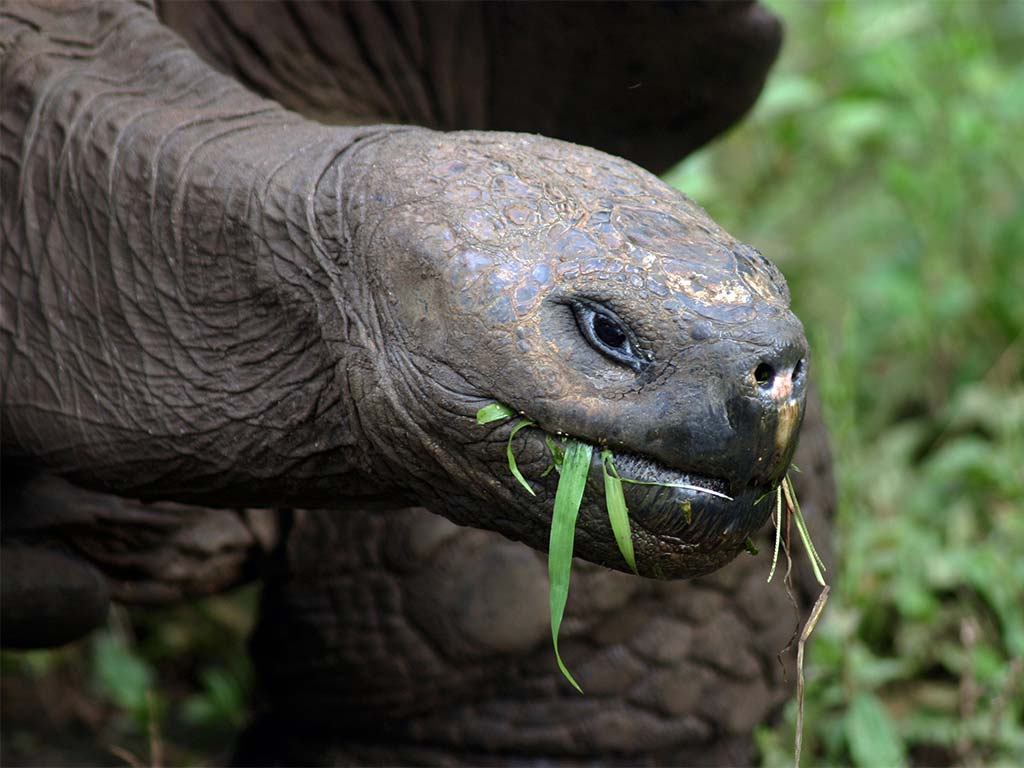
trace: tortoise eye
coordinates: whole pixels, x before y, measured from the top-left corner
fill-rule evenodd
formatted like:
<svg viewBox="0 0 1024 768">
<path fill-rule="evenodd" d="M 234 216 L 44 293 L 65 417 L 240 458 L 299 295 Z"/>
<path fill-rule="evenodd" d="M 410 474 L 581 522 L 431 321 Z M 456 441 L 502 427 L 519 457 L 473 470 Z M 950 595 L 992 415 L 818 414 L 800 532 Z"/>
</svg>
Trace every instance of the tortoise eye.
<svg viewBox="0 0 1024 768">
<path fill-rule="evenodd" d="M 589 302 L 575 301 L 571 305 L 581 334 L 591 347 L 604 356 L 616 362 L 627 366 L 638 372 L 644 368 L 649 361 L 639 350 L 635 337 L 629 329 L 616 315 L 606 308 Z"/>
<path fill-rule="evenodd" d="M 599 340 L 609 347 L 616 349 L 622 349 L 627 345 L 628 339 L 625 329 L 620 325 L 606 316 L 595 313 L 592 323 L 594 333 Z"/>
</svg>

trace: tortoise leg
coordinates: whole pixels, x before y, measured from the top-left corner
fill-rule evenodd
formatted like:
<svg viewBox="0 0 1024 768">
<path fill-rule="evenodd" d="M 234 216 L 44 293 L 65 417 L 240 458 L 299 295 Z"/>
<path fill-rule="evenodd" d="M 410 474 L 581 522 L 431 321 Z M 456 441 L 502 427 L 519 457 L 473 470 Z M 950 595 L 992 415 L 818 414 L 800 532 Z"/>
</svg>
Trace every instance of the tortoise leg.
<svg viewBox="0 0 1024 768">
<path fill-rule="evenodd" d="M 0 642 L 4 648 L 22 649 L 54 647 L 77 640 L 105 622 L 110 600 L 110 591 L 106 581 L 96 568 L 41 531 L 31 529 L 30 521 L 39 521 L 49 516 L 45 501 L 41 501 L 32 491 L 31 476 L 12 464 L 3 466 L 2 506 L 3 510 L 0 549 Z"/>
<path fill-rule="evenodd" d="M 55 647 L 78 640 L 105 622 L 110 600 L 110 593 L 105 579 L 92 565 L 70 553 L 40 545 L 5 542 L 0 551 L 0 638 L 4 648 L 23 649 Z"/>
<path fill-rule="evenodd" d="M 2 571 L 2 625 L 0 639 L 5 647 L 34 648 L 58 645 L 80 638 L 105 621 L 109 600 L 130 604 L 162 605 L 219 592 L 259 576 L 273 558 L 278 538 L 278 511 L 266 509 L 214 509 L 163 502 L 147 503 L 82 489 L 54 476 L 22 471 L 17 466 L 3 466 Z"/>
</svg>

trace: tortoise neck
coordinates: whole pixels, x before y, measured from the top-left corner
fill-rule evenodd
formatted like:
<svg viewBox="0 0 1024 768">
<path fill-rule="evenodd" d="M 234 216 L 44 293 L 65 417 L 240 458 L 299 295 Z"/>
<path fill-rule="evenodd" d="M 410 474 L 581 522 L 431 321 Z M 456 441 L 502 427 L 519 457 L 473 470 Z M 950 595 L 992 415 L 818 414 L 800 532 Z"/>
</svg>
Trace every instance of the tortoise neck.
<svg viewBox="0 0 1024 768">
<path fill-rule="evenodd" d="M 26 458 L 85 485 L 123 495 L 217 504 L 323 503 L 335 498 L 341 479 L 360 496 L 357 420 L 346 403 L 344 314 L 353 312 L 353 281 L 344 249 L 346 222 L 334 216 L 349 151 L 390 128 L 325 128 L 249 93 L 234 80 L 213 72 L 147 9 L 122 3 L 99 7 L 70 5 L 66 8 L 16 8 L 10 29 L 20 30 L 10 62 L 32 58 L 34 67 L 4 72 L 3 127 L 24 138 L 12 152 L 11 199 L 3 206 L 4 255 L 2 281 L 4 295 L 17 297 L 2 317 L 4 430 L 5 454 Z"/>
</svg>

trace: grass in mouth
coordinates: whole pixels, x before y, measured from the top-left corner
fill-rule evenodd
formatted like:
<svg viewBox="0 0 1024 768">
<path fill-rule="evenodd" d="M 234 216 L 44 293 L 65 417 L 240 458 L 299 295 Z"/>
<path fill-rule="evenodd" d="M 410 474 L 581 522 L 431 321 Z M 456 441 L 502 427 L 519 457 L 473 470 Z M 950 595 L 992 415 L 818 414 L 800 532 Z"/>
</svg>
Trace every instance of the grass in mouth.
<svg viewBox="0 0 1024 768">
<path fill-rule="evenodd" d="M 610 450 L 604 449 L 600 454 L 604 479 L 606 502 L 610 522 L 616 542 L 621 553 L 632 571 L 638 575 L 627 508 L 622 485 L 623 480 L 615 468 Z"/>
<path fill-rule="evenodd" d="M 567 445 L 560 468 L 560 475 L 555 497 L 549 544 L 549 595 L 551 626 L 554 651 L 559 668 L 568 681 L 582 694 L 583 691 L 561 659 L 558 647 L 558 635 L 567 601 L 571 571 L 575 526 L 588 475 L 593 448 L 588 444 L 571 439 Z"/>
<path fill-rule="evenodd" d="M 557 663 L 561 672 L 577 691 L 584 693 L 560 657 L 558 646 L 558 635 L 568 597 L 576 522 L 589 472 L 593 449 L 591 445 L 574 439 L 566 439 L 564 448 L 549 434 L 545 433 L 545 440 L 552 458 L 542 477 L 557 469 L 560 475 L 555 497 L 549 543 L 549 598 L 553 646 Z M 797 656 L 798 684 L 798 717 L 795 753 L 797 768 L 800 760 L 804 689 L 803 663 L 805 646 L 823 611 L 830 589 L 823 577 L 825 566 L 813 544 L 788 473 L 774 492 L 776 503 L 773 518 L 776 534 L 768 582 L 772 580 L 776 570 L 784 526 L 787 532 L 786 556 L 789 561 L 788 531 L 792 520 L 808 554 L 816 578 L 822 589 L 799 638 Z M 687 484 L 644 481 L 621 477 L 615 467 L 612 450 L 604 449 L 600 453 L 604 482 L 606 504 L 613 533 L 620 552 L 632 571 L 638 574 L 623 483 L 676 487 L 714 495 L 732 501 L 731 497 L 713 490 Z M 518 468 L 513 447 L 513 439 L 524 428 L 536 425 L 534 421 L 521 416 L 508 436 L 506 454 L 510 471 L 520 484 L 532 495 L 537 495 Z M 520 415 L 513 409 L 501 403 L 492 403 L 477 411 L 477 422 L 482 425 Z M 687 522 L 691 520 L 690 501 L 682 505 Z M 752 541 L 747 539 L 747 551 L 758 554 Z M 787 587 L 791 565 L 787 567 Z"/>
<path fill-rule="evenodd" d="M 558 636 L 567 601 L 570 581 L 576 522 L 589 472 L 593 449 L 590 444 L 571 439 L 565 440 L 565 447 L 558 444 L 551 435 L 545 434 L 546 443 L 553 459 L 543 475 L 555 469 L 560 474 L 555 497 L 549 541 L 549 600 L 553 647 L 560 671 L 578 692 L 584 692 L 561 659 L 558 645 Z M 615 469 L 611 450 L 602 450 L 601 456 L 609 518 L 618 547 L 627 564 L 636 573 L 635 557 L 626 503 L 622 486 L 624 480 Z M 513 439 L 523 428 L 536 425 L 531 419 L 520 418 L 511 431 L 506 446 L 506 455 L 511 473 L 532 496 L 536 494 L 518 468 L 513 447 Z M 515 410 L 501 403 L 493 403 L 477 411 L 477 423 L 484 424 L 517 416 Z"/>
</svg>

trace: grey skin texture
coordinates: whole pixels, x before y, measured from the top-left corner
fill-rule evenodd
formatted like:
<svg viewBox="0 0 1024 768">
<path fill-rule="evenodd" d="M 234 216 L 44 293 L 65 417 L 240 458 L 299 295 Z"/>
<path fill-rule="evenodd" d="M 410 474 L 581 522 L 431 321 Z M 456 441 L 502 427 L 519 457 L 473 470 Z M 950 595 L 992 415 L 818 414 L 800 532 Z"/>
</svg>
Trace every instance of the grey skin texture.
<svg viewBox="0 0 1024 768">
<path fill-rule="evenodd" d="M 537 420 L 539 427 L 637 456 L 623 467 L 646 480 L 702 483 L 735 499 L 670 488 L 630 487 L 640 569 L 649 576 L 680 577 L 705 572 L 731 559 L 766 518 L 768 506 L 752 507 L 787 466 L 802 408 L 806 344 L 780 274 L 754 250 L 735 241 L 686 198 L 635 166 L 591 150 L 532 136 L 397 128 L 328 128 L 252 96 L 235 81 L 214 73 L 145 10 L 113 6 L 72 8 L 55 19 L 49 38 L 13 23 L 5 86 L 12 148 L 4 284 L 13 299 L 5 327 L 4 434 L 8 457 L 37 464 L 82 485 L 146 499 L 172 498 L 190 503 L 341 506 L 421 501 L 459 523 L 492 529 L 541 549 L 546 543 L 554 476 L 536 498 L 524 495 L 503 467 L 506 427 L 477 427 L 472 415 L 492 399 L 505 402 Z M 579 518 L 579 556 L 622 568 L 599 494 L 591 494 Z M 630 353 L 613 359 L 585 336 L 596 311 L 611 318 Z M 544 460 L 538 431 L 526 436 L 524 468 L 539 471 Z M 692 524 L 678 510 L 685 501 L 692 505 Z M 91 24 L 105 33 L 82 41 Z"/>
<path fill-rule="evenodd" d="M 770 512 L 754 502 L 778 480 L 793 454 L 806 392 L 806 345 L 781 276 L 759 253 L 724 232 L 690 201 L 630 162 L 576 145 L 532 135 L 456 129 L 530 128 L 620 151 L 658 171 L 735 120 L 754 100 L 780 42 L 777 22 L 754 5 L 597 6 L 582 16 L 575 6 L 440 5 L 164 5 L 158 10 L 192 48 L 141 5 L 73 3 L 0 8 L 2 67 L 3 314 L 0 332 L 4 486 L 4 558 L 4 642 L 21 646 L 60 643 L 85 632 L 102 617 L 108 594 L 124 602 L 163 603 L 220 590 L 257 575 L 271 582 L 257 646 L 274 718 L 305 700 L 320 717 L 281 720 L 279 752 L 286 760 L 300 730 L 363 734 L 358 750 L 303 735 L 325 761 L 468 760 L 494 755 L 719 754 L 782 698 L 773 664 L 759 662 L 745 672 L 766 695 L 730 690 L 715 700 L 749 703 L 750 716 L 733 721 L 713 712 L 694 714 L 704 725 L 649 741 L 636 717 L 677 717 L 681 712 L 606 698 L 633 737 L 606 744 L 570 729 L 516 742 L 522 716 L 561 684 L 540 652 L 537 575 L 502 580 L 510 544 L 484 530 L 545 550 L 555 478 L 539 479 L 547 459 L 540 428 L 613 448 L 624 476 L 701 485 L 733 497 L 647 486 L 627 489 L 640 571 L 663 579 L 704 574 L 729 562 Z M 686 586 L 623 579 L 647 597 L 571 609 L 564 632 L 582 638 L 598 619 L 631 626 L 641 638 Z M 467 634 L 483 651 L 462 675 L 462 654 L 446 651 L 424 690 L 413 648 L 399 647 L 401 674 L 361 679 L 407 626 L 435 648 L 456 649 Z M 591 563 L 624 569 L 607 522 L 596 460 L 578 526 L 575 554 Z M 450 590 L 482 584 L 486 572 L 502 595 L 520 597 L 530 621 L 460 620 Z M 477 426 L 473 414 L 492 399 L 511 404 L 539 424 L 516 438 L 519 463 L 538 495 L 527 495 L 507 473 L 504 446 L 512 423 Z M 311 544 L 350 528 L 398 540 L 413 525 L 419 554 L 402 567 L 367 546 L 319 553 Z M 416 503 L 479 531 L 414 524 L 425 513 L 383 512 Z M 678 620 L 707 627 L 699 646 L 716 643 L 717 602 L 709 615 L 690 612 Z M 342 702 L 354 692 L 376 712 L 375 730 L 365 728 Z M 397 598 L 437 571 L 453 586 Z M 687 663 L 712 666 L 709 688 L 731 670 L 698 654 Z M 496 564 L 481 571 L 458 569 L 462 551 Z M 273 629 L 308 625 L 296 644 L 274 640 Z M 458 728 L 465 706 L 480 708 L 477 732 Z M 537 678 L 510 675 L 510 658 L 535 666 Z M 613 658 L 626 636 L 591 641 Z M 524 98 L 512 97 L 516 77 L 539 82 Z M 756 630 L 744 637 L 763 654 L 771 640 Z M 25 569 L 45 551 L 46 579 Z M 829 514 L 826 491 L 811 517 Z M 828 486 L 827 459 L 813 481 Z"/>
<path fill-rule="evenodd" d="M 455 134 L 457 154 L 430 134 L 409 133 L 358 157 L 350 168 L 358 188 L 373 191 L 350 199 L 351 218 L 362 222 L 352 235 L 355 252 L 390 254 L 366 263 L 380 336 L 393 340 L 374 360 L 373 386 L 359 389 L 356 397 L 374 412 L 394 415 L 367 436 L 381 455 L 395 456 L 394 474 L 404 466 L 436 466 L 416 489 L 418 497 L 460 523 L 479 524 L 480 493 L 501 488 L 493 508 L 505 513 L 528 498 L 504 469 L 495 474 L 493 453 L 475 468 L 472 448 L 453 456 L 447 446 L 465 441 L 466 418 L 487 398 L 505 402 L 537 422 L 539 429 L 525 433 L 521 449 L 523 472 L 538 479 L 550 459 L 541 432 L 570 435 L 613 450 L 625 477 L 710 487 L 734 498 L 733 502 L 699 491 L 627 484 L 626 495 L 636 527 L 637 565 L 646 576 L 683 577 L 710 571 L 731 559 L 764 520 L 771 505 L 754 506 L 788 466 L 802 413 L 806 348 L 801 325 L 789 311 L 783 277 L 759 253 L 728 236 L 689 201 L 630 164 L 593 151 L 533 137 L 495 133 Z M 602 473 L 595 452 L 589 493 L 578 525 L 577 554 L 594 562 L 623 568 L 604 510 Z M 538 483 L 538 501 L 511 520 L 483 524 L 542 549 L 557 479 L 554 473 Z M 627 338 L 619 361 L 597 351 L 585 336 L 598 314 L 616 318 Z M 772 370 L 767 382 L 757 381 L 758 366 Z"/>
</svg>

